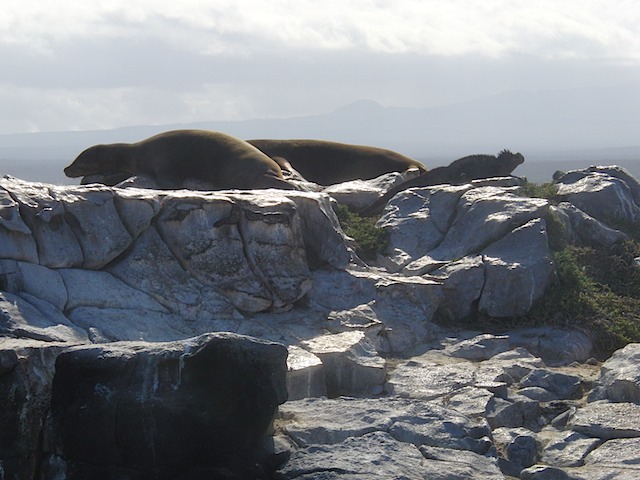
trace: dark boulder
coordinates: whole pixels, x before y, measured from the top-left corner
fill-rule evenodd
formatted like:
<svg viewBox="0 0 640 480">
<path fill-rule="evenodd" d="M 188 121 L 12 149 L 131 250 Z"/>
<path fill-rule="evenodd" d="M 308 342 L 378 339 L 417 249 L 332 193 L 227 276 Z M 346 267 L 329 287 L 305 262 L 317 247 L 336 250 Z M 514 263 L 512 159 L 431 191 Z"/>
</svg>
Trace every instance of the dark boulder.
<svg viewBox="0 0 640 480">
<path fill-rule="evenodd" d="M 52 390 L 51 412 L 47 427 L 45 453 L 49 454 L 44 473 L 65 470 L 67 478 L 177 478 L 191 471 L 220 471 L 231 469 L 239 456 L 247 456 L 259 443 L 269 428 L 277 407 L 287 399 L 285 380 L 287 351 L 284 346 L 237 335 L 217 333 L 171 343 L 125 342 L 72 348 L 58 356 Z"/>
</svg>

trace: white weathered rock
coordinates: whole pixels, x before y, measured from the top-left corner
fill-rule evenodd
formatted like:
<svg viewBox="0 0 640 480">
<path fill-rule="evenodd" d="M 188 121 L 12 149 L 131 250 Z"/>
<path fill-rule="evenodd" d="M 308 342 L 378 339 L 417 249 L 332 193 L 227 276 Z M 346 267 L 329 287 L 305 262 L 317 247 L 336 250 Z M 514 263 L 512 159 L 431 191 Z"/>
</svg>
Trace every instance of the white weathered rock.
<svg viewBox="0 0 640 480">
<path fill-rule="evenodd" d="M 584 245 L 609 247 L 617 243 L 625 241 L 629 238 L 625 233 L 607 226 L 598 220 L 587 214 L 568 202 L 561 202 L 556 206 L 550 207 L 550 214 L 554 215 L 561 223 L 563 227 L 563 239 L 569 243 Z"/>
<path fill-rule="evenodd" d="M 306 398 L 327 396 L 327 387 L 324 367 L 321 359 L 317 356 L 297 346 L 288 346 L 287 371 L 286 381 L 289 401 Z"/>
<path fill-rule="evenodd" d="M 454 262 L 449 263 L 431 273 L 432 276 L 443 281 L 444 298 L 440 303 L 436 315 L 444 321 L 453 321 L 463 319 L 475 312 L 476 303 L 482 292 L 485 282 L 485 265 L 481 256 L 468 256 Z"/>
<path fill-rule="evenodd" d="M 634 197 L 627 183 L 619 178 L 601 172 L 589 172 L 589 174 L 578 179 L 574 176 L 566 176 L 558 180 L 558 187 L 557 196 L 562 199 L 571 203 L 591 216 L 605 223 L 614 219 L 632 222 L 640 220 L 640 209 L 634 201 Z"/>
<path fill-rule="evenodd" d="M 592 451 L 586 457 L 584 462 L 588 465 L 592 465 L 616 467 L 624 466 L 625 468 L 634 469 L 640 474 L 640 438 L 610 439 Z"/>
<path fill-rule="evenodd" d="M 559 467 L 571 467 L 583 465 L 585 457 L 595 448 L 601 443 L 600 439 L 586 436 L 577 432 L 570 431 L 563 432 L 557 437 L 548 442 L 542 450 L 541 457 L 542 462 L 549 465 Z"/>
<path fill-rule="evenodd" d="M 414 444 L 474 451 L 485 454 L 491 443 L 485 438 L 490 433 L 486 423 L 468 418 L 457 412 L 420 400 L 385 397 L 373 399 L 364 399 L 343 397 L 334 399 L 309 399 L 286 403 L 280 407 L 280 428 L 300 446 L 307 447 L 314 445 L 335 444 L 343 442 L 350 437 L 357 437 L 377 431 L 389 432 L 396 440 Z"/>
<path fill-rule="evenodd" d="M 437 187 L 410 189 L 399 193 L 388 204 L 382 216 L 377 222 L 378 226 L 388 231 L 390 236 L 390 249 L 395 249 L 408 255 L 409 259 L 415 260 L 436 247 L 443 239 L 452 221 L 456 205 L 465 191 L 469 190 L 470 186 L 448 187 Z M 403 266 L 408 262 L 398 263 L 398 268 Z"/>
<path fill-rule="evenodd" d="M 445 352 L 453 357 L 462 358 L 469 360 L 476 361 L 488 360 L 498 354 L 510 350 L 510 346 L 509 337 L 505 335 L 499 336 L 487 334 L 483 334 L 470 339 L 446 347 Z"/>
<path fill-rule="evenodd" d="M 500 471 L 496 459 L 491 457 L 475 453 L 445 448 L 425 446 L 421 446 L 420 451 L 427 460 L 434 461 L 426 463 L 426 470 L 423 478 L 429 479 L 433 478 L 458 479 L 467 479 L 471 480 L 476 478 L 502 480 L 504 477 Z"/>
<path fill-rule="evenodd" d="M 324 367 L 326 382 L 326 393 L 331 397 L 342 395 L 351 395 L 374 392 L 381 389 L 386 377 L 386 362 L 378 355 L 373 346 L 362 331 L 354 331 L 322 336 L 300 343 L 303 347 L 321 360 Z"/>
<path fill-rule="evenodd" d="M 557 399 L 568 399 L 575 398 L 576 394 L 581 394 L 580 388 L 581 384 L 581 380 L 580 376 L 551 371 L 546 369 L 535 369 L 525 376 L 519 383 L 519 387 L 540 387 L 554 394 Z"/>
<path fill-rule="evenodd" d="M 536 300 L 540 298 L 555 277 L 555 269 L 548 244 L 545 219 L 536 219 L 514 230 L 508 235 L 482 251 L 485 268 L 485 282 L 479 302 L 478 309 L 494 317 L 503 317 L 525 315 L 530 309 Z"/>
<path fill-rule="evenodd" d="M 362 210 L 371 205 L 383 195 L 387 190 L 416 176 L 421 172 L 417 169 L 411 169 L 405 172 L 391 172 L 370 180 L 355 180 L 332 185 L 323 188 L 322 191 L 335 199 L 338 203 L 346 205 L 354 210 L 358 211 Z"/>
<path fill-rule="evenodd" d="M 589 404 L 577 410 L 576 415 L 569 421 L 569 427 L 576 431 L 591 437 L 595 437 L 603 439 L 624 438 L 640 437 L 640 405 L 629 403 L 612 403 L 604 401 L 598 401 Z"/>
<path fill-rule="evenodd" d="M 24 298 L 5 292 L 0 292 L 0 335 L 54 342 L 85 343 L 89 341 L 86 332 L 74 324 L 53 306 L 36 298 Z"/>
<path fill-rule="evenodd" d="M 424 458 L 416 446 L 394 440 L 388 433 L 377 431 L 362 436 L 346 438 L 343 443 L 324 445 L 315 445 L 295 451 L 284 467 L 278 472 L 284 479 L 315 480 L 343 480 L 354 480 L 363 478 L 380 479 L 398 478 L 419 479 L 427 478 L 424 466 Z M 452 477 L 438 476 L 430 478 L 441 479 Z"/>
<path fill-rule="evenodd" d="M 534 219 L 544 217 L 548 209 L 549 204 L 546 200 L 520 197 L 507 189 L 492 187 L 480 187 L 469 190 L 462 195 L 458 204 L 455 217 L 442 242 L 433 250 L 426 252 L 426 256 L 436 260 L 455 260 L 467 255 L 477 253 L 510 232 Z"/>
<path fill-rule="evenodd" d="M 601 367 L 600 377 L 598 383 L 604 391 L 604 397 L 614 402 L 625 402 L 640 403 L 640 343 L 628 344 L 628 345 L 614 353 Z"/>
<path fill-rule="evenodd" d="M 311 274 L 313 285 L 307 295 L 309 302 L 318 308 L 326 310 L 334 319 L 339 312 L 350 311 L 365 305 L 375 314 L 375 318 L 384 325 L 382 340 L 385 346 L 381 351 L 402 352 L 434 337 L 435 333 L 438 329 L 431 321 L 442 296 L 442 285 L 433 279 L 418 277 L 405 277 L 384 272 L 368 271 L 351 268 L 343 271 L 314 270 Z"/>
<path fill-rule="evenodd" d="M 388 392 L 401 397 L 414 398 L 425 400 L 432 400 L 450 395 L 465 387 L 471 387 L 475 385 L 474 369 L 466 362 L 437 363 L 428 356 L 422 357 L 415 357 L 396 366 L 390 373 L 385 389 Z"/>
<path fill-rule="evenodd" d="M 553 327 L 537 327 L 521 329 L 510 332 L 509 337 L 512 345 L 524 347 L 533 354 L 543 359 L 548 366 L 554 366 L 567 365 L 573 362 L 584 362 L 591 358 L 593 350 L 593 342 L 583 331 Z"/>
</svg>

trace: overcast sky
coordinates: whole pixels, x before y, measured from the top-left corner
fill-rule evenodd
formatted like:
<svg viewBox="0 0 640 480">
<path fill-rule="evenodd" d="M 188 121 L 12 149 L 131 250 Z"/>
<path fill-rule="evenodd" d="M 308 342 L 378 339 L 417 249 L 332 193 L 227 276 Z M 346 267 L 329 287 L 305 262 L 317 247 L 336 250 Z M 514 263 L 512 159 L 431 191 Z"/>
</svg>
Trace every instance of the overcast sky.
<svg viewBox="0 0 640 480">
<path fill-rule="evenodd" d="M 364 97 L 386 106 L 426 107 L 464 101 L 510 90 L 556 89 L 621 84 L 640 80 L 640 0 L 175 0 L 168 2 L 161 0 L 3 0 L 0 24 L 0 133 L 98 129 L 135 125 L 292 116 L 327 112 Z"/>
</svg>

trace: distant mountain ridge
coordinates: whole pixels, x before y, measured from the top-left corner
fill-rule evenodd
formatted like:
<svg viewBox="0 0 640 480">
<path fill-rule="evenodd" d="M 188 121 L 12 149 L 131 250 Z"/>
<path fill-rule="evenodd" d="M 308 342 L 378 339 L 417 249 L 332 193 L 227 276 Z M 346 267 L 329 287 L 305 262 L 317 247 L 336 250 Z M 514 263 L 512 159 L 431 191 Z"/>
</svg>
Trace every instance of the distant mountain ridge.
<svg viewBox="0 0 640 480">
<path fill-rule="evenodd" d="M 458 104 L 426 108 L 384 107 L 371 100 L 360 100 L 329 113 L 289 118 L 199 122 L 184 124 L 124 127 L 110 130 L 36 133 L 8 135 L 0 135 L 0 162 L 10 167 L 29 161 L 49 164 L 55 162 L 70 163 L 81 150 L 100 143 L 134 142 L 166 130 L 188 128 L 200 128 L 222 131 L 244 139 L 259 138 L 316 138 L 390 148 L 423 161 L 444 162 L 472 153 L 496 153 L 503 148 L 522 151 L 528 160 L 538 156 L 547 157 L 555 152 L 610 152 L 614 149 L 625 158 L 640 157 L 640 81 L 613 87 L 561 90 L 512 91 Z"/>
</svg>

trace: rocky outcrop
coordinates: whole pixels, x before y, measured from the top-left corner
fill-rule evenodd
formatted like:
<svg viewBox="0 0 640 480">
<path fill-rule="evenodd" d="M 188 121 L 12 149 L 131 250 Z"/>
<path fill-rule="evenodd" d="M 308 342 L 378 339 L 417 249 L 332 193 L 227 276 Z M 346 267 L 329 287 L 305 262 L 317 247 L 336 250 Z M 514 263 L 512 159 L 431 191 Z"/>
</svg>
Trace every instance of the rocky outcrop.
<svg viewBox="0 0 640 480">
<path fill-rule="evenodd" d="M 626 238 L 593 203 L 605 202 L 598 192 L 590 201 L 579 185 L 618 184 L 615 212 L 634 212 L 636 186 L 621 170 L 601 168 L 565 176 L 571 191 L 559 189 L 561 203 L 521 196 L 520 180 L 513 177 L 405 190 L 391 200 L 378 224 L 390 233 L 391 249 L 370 266 L 355 257 L 331 207 L 335 200 L 360 207 L 374 201 L 403 176 L 392 174 L 372 181 L 333 186 L 322 191 L 230 191 L 220 192 L 158 191 L 135 187 L 51 186 L 4 178 L 0 184 L 0 393 L 5 408 L 0 429 L 0 470 L 6 478 L 86 478 L 106 468 L 114 477 L 201 478 L 268 478 L 274 469 L 281 478 L 506 478 L 600 478 L 634 471 L 636 426 L 625 421 L 637 408 L 634 346 L 619 352 L 600 369 L 589 361 L 593 344 L 583 333 L 562 329 L 516 330 L 497 336 L 447 330 L 447 321 L 482 314 L 497 317 L 524 316 L 556 278 L 546 230 L 551 221 L 564 225 L 565 240 L 611 245 Z M 276 421 L 276 436 L 261 440 L 276 406 L 284 401 L 285 385 L 289 395 Z M 97 432 L 108 447 L 80 440 Z M 77 422 L 96 417 L 93 427 Z"/>
<path fill-rule="evenodd" d="M 463 318 L 477 310 L 495 317 L 517 316 L 526 313 L 554 279 L 554 269 L 548 244 L 545 217 L 550 206 L 547 200 L 520 197 L 515 187 L 475 186 L 469 184 L 461 186 L 442 186 L 409 190 L 398 194 L 388 205 L 378 225 L 389 232 L 391 241 L 390 250 L 392 254 L 382 262 L 388 268 L 406 275 L 423 275 L 429 273 L 444 281 L 445 290 L 448 294 L 439 312 L 451 319 Z"/>
</svg>

